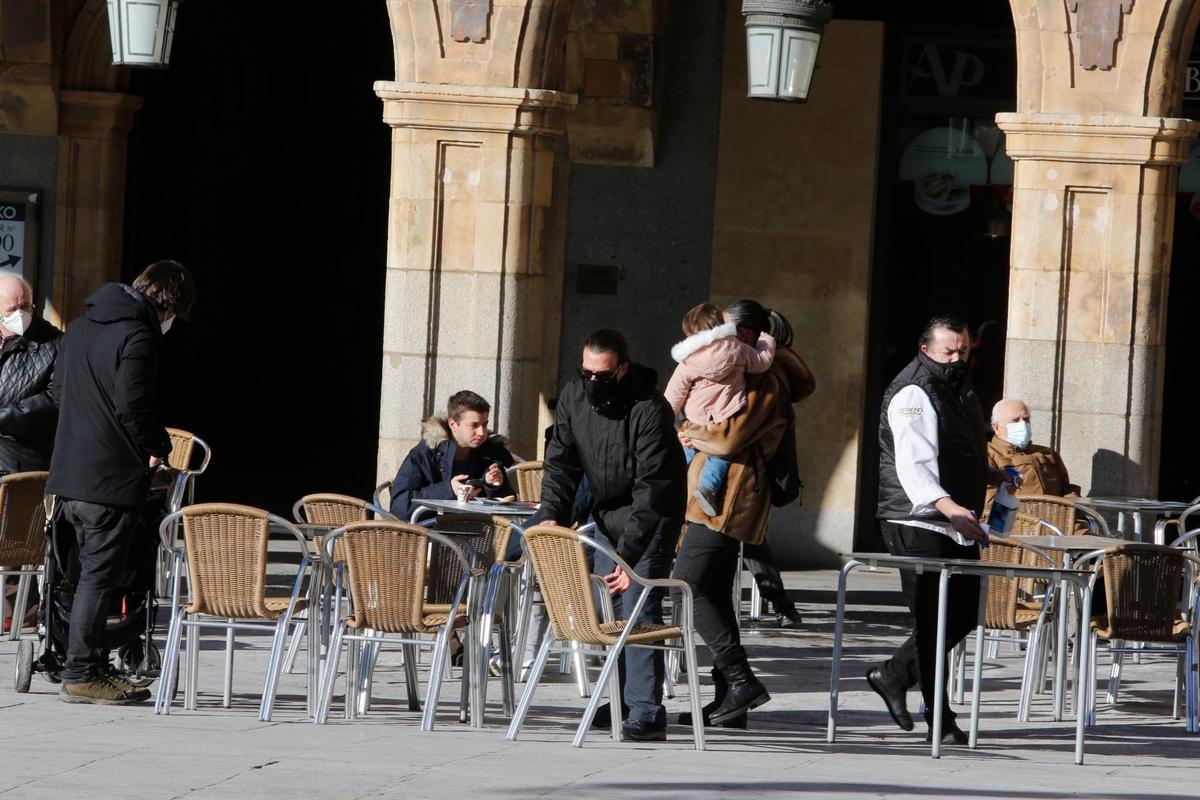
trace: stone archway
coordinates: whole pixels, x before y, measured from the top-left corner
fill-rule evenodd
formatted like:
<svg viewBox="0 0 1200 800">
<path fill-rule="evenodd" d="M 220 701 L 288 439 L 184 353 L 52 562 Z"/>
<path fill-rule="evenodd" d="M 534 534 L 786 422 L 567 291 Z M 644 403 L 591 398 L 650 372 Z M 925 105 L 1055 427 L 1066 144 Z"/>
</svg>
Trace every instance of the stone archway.
<svg viewBox="0 0 1200 800">
<path fill-rule="evenodd" d="M 1005 395 L 1026 399 L 1040 427 L 1038 435 L 1062 451 L 1076 482 L 1094 494 L 1152 495 L 1156 492 L 1160 442 L 1166 302 L 1177 174 L 1200 124 L 1178 118 L 1187 58 L 1200 16 L 1200 1 L 1183 0 L 1010 0 L 1017 35 L 1018 77 L 1017 113 L 998 115 L 1010 156 L 1016 161 Z"/>
<path fill-rule="evenodd" d="M 421 417 L 440 411 L 451 392 L 470 387 L 493 402 L 493 427 L 509 436 L 516 451 L 531 458 L 536 453 L 539 398 L 545 396 L 543 364 L 556 365 L 557 352 L 563 181 L 561 134 L 575 97 L 561 92 L 562 56 L 571 0 L 388 0 L 395 51 L 396 80 L 376 83 L 393 139 L 379 459 L 379 474 L 390 477 L 417 436 Z"/>
</svg>

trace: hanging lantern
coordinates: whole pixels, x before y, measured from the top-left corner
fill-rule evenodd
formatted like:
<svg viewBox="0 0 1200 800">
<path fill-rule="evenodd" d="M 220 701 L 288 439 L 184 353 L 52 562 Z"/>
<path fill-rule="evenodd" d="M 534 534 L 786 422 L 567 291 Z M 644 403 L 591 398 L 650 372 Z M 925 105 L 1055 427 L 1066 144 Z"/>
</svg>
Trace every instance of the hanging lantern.
<svg viewBox="0 0 1200 800">
<path fill-rule="evenodd" d="M 107 5 L 114 65 L 153 67 L 165 67 L 169 61 L 179 0 L 107 0 Z"/>
<path fill-rule="evenodd" d="M 746 17 L 749 97 L 802 102 L 807 100 L 824 27 L 832 15 L 832 4 L 826 0 L 743 0 L 742 12 Z"/>
</svg>

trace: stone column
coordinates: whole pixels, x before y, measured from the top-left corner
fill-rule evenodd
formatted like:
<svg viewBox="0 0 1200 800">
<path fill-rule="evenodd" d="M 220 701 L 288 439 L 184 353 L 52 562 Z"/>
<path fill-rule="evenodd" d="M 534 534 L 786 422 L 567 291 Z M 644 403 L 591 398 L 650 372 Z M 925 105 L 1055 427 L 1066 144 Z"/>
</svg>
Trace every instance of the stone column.
<svg viewBox="0 0 1200 800">
<path fill-rule="evenodd" d="M 1018 35 L 1018 113 L 998 115 L 997 122 L 1007 135 L 1007 152 L 1016 162 L 1014 196 L 1005 395 L 1027 400 L 1034 418 L 1034 441 L 1060 449 L 1074 480 L 1086 493 L 1152 496 L 1157 490 L 1163 380 L 1165 316 L 1177 174 L 1198 126 L 1177 117 L 1183 88 L 1180 73 L 1196 24 L 1196 0 L 1137 0 L 1136 4 L 1091 0 L 1068 13 L 1067 4 L 1025 0 L 1011 0 Z"/>
<path fill-rule="evenodd" d="M 58 198 L 50 321 L 61 328 L 83 310 L 83 301 L 87 294 L 105 282 L 119 279 L 120 275 L 128 133 L 132 127 L 134 114 L 142 105 L 141 98 L 119 93 L 64 90 L 59 95 L 59 165 Z"/>
<path fill-rule="evenodd" d="M 561 0 L 498 0 L 487 2 L 391 0 L 389 6 L 396 45 L 397 81 L 376 83 L 393 136 L 379 463 L 380 477 L 390 477 L 419 436 L 421 418 L 444 411 L 446 400 L 457 389 L 473 389 L 492 403 L 493 428 L 508 436 L 514 450 L 528 457 L 537 456 L 539 400 L 543 393 L 543 363 L 555 370 L 555 357 L 545 360 L 545 318 L 557 319 L 547 297 L 547 269 L 561 270 L 561 263 L 548 264 L 562 217 L 554 211 L 557 166 L 567 110 L 574 106 L 575 96 L 557 91 L 569 3 Z"/>
</svg>

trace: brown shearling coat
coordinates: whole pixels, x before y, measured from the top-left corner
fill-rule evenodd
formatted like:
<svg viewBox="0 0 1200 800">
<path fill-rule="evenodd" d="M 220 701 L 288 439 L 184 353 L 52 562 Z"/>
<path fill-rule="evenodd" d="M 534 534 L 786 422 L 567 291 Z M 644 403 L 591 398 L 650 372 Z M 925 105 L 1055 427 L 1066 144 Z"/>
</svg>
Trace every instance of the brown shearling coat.
<svg viewBox="0 0 1200 800">
<path fill-rule="evenodd" d="M 770 508 L 770 486 L 765 464 L 774 456 L 787 425 L 789 404 L 799 402 L 815 390 L 815 381 L 807 365 L 790 348 L 778 346 L 772 367 L 765 373 L 746 376 L 747 404 L 743 410 L 723 422 L 699 426 L 685 421 L 681 427 L 698 451 L 689 468 L 687 519 L 746 543 L 756 544 L 763 542 Z M 720 515 L 711 518 L 704 514 L 693 494 L 708 454 L 730 460 Z"/>
</svg>

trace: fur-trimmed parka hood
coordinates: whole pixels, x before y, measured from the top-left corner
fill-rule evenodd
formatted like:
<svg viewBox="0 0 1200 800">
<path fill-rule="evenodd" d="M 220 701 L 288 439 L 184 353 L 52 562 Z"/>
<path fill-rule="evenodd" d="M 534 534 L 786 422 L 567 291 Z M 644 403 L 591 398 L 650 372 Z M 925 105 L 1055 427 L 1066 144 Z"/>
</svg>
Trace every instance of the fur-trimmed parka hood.
<svg viewBox="0 0 1200 800">
<path fill-rule="evenodd" d="M 432 416 L 422 421 L 421 436 L 431 450 L 435 450 L 442 444 L 452 438 L 447 418 Z M 507 440 L 504 436 L 493 433 L 487 438 L 487 443 L 495 444 L 507 448 Z"/>
<path fill-rule="evenodd" d="M 671 351 L 672 357 L 677 363 L 681 363 L 697 351 L 717 341 L 730 337 L 736 337 L 737 333 L 736 323 L 728 322 L 717 327 L 705 330 L 692 335 L 674 345 Z"/>
</svg>

